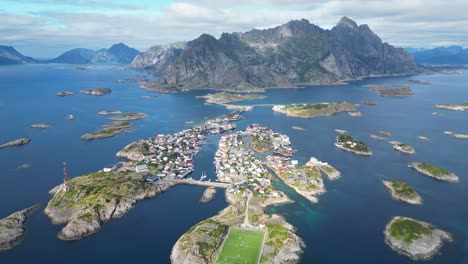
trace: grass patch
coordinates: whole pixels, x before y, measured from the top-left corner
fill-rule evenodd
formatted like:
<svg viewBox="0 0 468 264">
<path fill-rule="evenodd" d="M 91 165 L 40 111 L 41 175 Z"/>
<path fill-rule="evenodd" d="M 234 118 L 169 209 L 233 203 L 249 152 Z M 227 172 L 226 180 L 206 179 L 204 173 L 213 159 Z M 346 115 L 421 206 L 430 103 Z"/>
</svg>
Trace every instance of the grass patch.
<svg viewBox="0 0 468 264">
<path fill-rule="evenodd" d="M 362 152 L 370 152 L 370 150 L 366 144 L 364 142 L 356 140 L 350 136 L 348 135 L 340 135 L 338 138 L 338 140 L 343 142 L 343 146 L 349 149 L 350 149 Z M 354 143 L 356 144 L 353 148 L 352 145 Z"/>
<path fill-rule="evenodd" d="M 394 221 L 391 225 L 389 230 L 391 235 L 395 238 L 399 240 L 403 240 L 407 243 L 411 243 L 413 241 L 418 239 L 424 235 L 428 235 L 432 233 L 432 231 L 418 222 L 410 219 L 399 218 Z"/>
<path fill-rule="evenodd" d="M 411 186 L 404 182 L 398 181 L 391 181 L 391 185 L 396 194 L 403 197 L 408 198 L 415 198 L 419 195 L 417 193 Z"/>
<path fill-rule="evenodd" d="M 451 174 L 451 172 L 447 170 L 430 164 L 424 163 L 423 163 L 419 165 L 419 168 L 432 174 L 432 175 L 439 176 L 443 176 Z"/>
<path fill-rule="evenodd" d="M 216 262 L 216 263 L 220 264 L 235 263 L 240 263 L 253 264 L 257 263 L 260 254 L 263 241 L 264 237 L 264 232 L 260 231 L 255 231 L 245 230 L 237 228 L 231 228 L 227 238 L 226 239 Z"/>
</svg>

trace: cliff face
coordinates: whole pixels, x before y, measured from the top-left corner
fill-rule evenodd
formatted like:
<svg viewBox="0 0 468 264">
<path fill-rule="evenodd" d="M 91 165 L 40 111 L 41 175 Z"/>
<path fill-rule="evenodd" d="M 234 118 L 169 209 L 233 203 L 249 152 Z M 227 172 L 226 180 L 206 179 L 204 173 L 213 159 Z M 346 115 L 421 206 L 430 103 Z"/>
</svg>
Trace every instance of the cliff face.
<svg viewBox="0 0 468 264">
<path fill-rule="evenodd" d="M 9 65 L 18 64 L 33 63 L 37 62 L 36 60 L 30 57 L 25 56 L 18 52 L 14 47 L 8 46 L 1 46 L 0 44 L 0 65 Z"/>
<path fill-rule="evenodd" d="M 411 56 L 404 51 L 381 41 L 379 37 L 372 32 L 367 25 L 358 26 L 354 21 L 344 17 L 332 30 L 324 30 L 304 19 L 292 21 L 278 27 L 264 30 L 254 30 L 244 33 L 224 33 L 218 40 L 206 33 L 182 47 L 179 54 L 172 52 L 171 56 L 163 56 L 167 54 L 159 48 L 157 57 L 150 50 L 141 54 L 133 61 L 132 66 L 139 68 L 157 68 L 152 72 L 162 77 L 156 83 L 161 87 L 172 87 L 176 89 L 210 88 L 217 89 L 242 90 L 252 88 L 281 87 L 302 84 L 329 84 L 340 80 L 377 75 L 387 75 L 415 73 L 419 71 Z M 159 57 L 165 57 L 164 66 L 160 62 Z"/>
</svg>

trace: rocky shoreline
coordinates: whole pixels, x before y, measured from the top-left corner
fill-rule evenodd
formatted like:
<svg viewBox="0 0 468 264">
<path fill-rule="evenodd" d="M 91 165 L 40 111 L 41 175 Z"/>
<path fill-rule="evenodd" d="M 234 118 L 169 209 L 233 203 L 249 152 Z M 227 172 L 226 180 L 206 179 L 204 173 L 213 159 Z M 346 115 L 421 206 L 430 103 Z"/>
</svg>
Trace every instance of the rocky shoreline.
<svg viewBox="0 0 468 264">
<path fill-rule="evenodd" d="M 44 211 L 54 224 L 66 224 L 57 236 L 63 240 L 77 240 L 95 233 L 101 229 L 102 224 L 107 222 L 114 218 L 119 218 L 128 212 L 136 202 L 144 199 L 153 197 L 163 190 L 144 183 L 134 175 L 126 173 L 111 173 L 97 172 L 73 178 L 67 182 L 67 186 L 62 184 L 49 191 L 53 196 Z M 95 193 L 89 197 L 88 192 Z"/>
<path fill-rule="evenodd" d="M 441 181 L 451 182 L 455 182 L 454 183 L 459 181 L 459 177 L 457 176 L 453 173 L 441 168 L 425 163 L 415 162 L 409 163 L 409 167 L 412 168 L 425 175 Z M 432 171 L 429 170 L 425 167 L 429 167 Z"/>
<path fill-rule="evenodd" d="M 468 103 L 464 103 L 460 104 L 438 104 L 434 105 L 434 107 L 442 109 L 450 110 L 455 111 L 463 111 L 468 110 Z"/>
<path fill-rule="evenodd" d="M 96 113 L 99 115 L 107 115 L 122 114 L 122 112 L 117 110 L 103 110 L 105 111 L 100 111 Z"/>
<path fill-rule="evenodd" d="M 0 145 L 0 149 L 3 148 L 15 146 L 19 146 L 24 145 L 30 142 L 31 140 L 28 138 L 20 138 Z"/>
<path fill-rule="evenodd" d="M 40 205 L 35 205 L 33 206 L 14 213 L 0 220 L 0 251 L 7 250 L 11 249 L 21 243 L 22 240 L 25 234 L 27 220 L 29 215 L 35 211 Z"/>
<path fill-rule="evenodd" d="M 29 127 L 31 128 L 46 129 L 51 127 L 53 125 L 47 124 L 33 124 Z"/>
<path fill-rule="evenodd" d="M 108 119 L 115 121 L 129 121 L 133 120 L 144 119 L 149 117 L 150 116 L 144 113 L 129 113 L 118 116 L 115 116 Z"/>
<path fill-rule="evenodd" d="M 96 89 L 92 89 L 84 90 L 80 91 L 81 93 L 91 95 L 97 95 L 99 96 L 111 93 L 112 91 L 111 89 L 107 88 L 94 88 Z"/>
<path fill-rule="evenodd" d="M 116 135 L 125 132 L 128 128 L 132 126 L 130 123 L 122 121 L 114 121 L 112 124 L 108 125 L 102 126 L 102 129 L 98 131 L 90 133 L 87 133 L 81 136 L 80 139 L 85 140 L 90 140 L 106 138 L 115 136 Z"/>
<path fill-rule="evenodd" d="M 398 253 L 406 256 L 414 260 L 428 260 L 435 256 L 442 247 L 445 241 L 449 242 L 453 241 L 451 234 L 442 230 L 434 228 L 431 224 L 406 217 L 398 216 L 391 219 L 391 221 L 386 225 L 384 233 L 386 244 Z M 408 235 L 412 235 L 409 238 Z"/>
<path fill-rule="evenodd" d="M 57 92 L 56 95 L 62 97 L 68 96 L 75 95 L 75 92 L 71 91 L 60 91 L 62 92 Z"/>
<path fill-rule="evenodd" d="M 388 143 L 392 144 L 394 149 L 402 153 L 407 154 L 414 154 L 415 152 L 414 148 L 406 144 L 401 143 L 396 141 L 391 141 Z"/>
</svg>

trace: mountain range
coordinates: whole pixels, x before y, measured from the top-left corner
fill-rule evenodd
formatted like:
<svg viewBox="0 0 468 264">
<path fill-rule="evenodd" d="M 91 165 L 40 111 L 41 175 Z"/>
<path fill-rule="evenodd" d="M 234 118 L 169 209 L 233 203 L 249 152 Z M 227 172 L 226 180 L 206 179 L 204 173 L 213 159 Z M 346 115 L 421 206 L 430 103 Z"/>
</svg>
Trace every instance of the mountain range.
<svg viewBox="0 0 468 264">
<path fill-rule="evenodd" d="M 288 87 L 298 85 L 331 84 L 344 80 L 371 76 L 413 74 L 421 71 L 412 58 L 405 50 L 383 42 L 367 25 L 358 25 L 351 19 L 344 17 L 330 30 L 323 29 L 304 19 L 291 21 L 278 27 L 261 30 L 256 29 L 243 33 L 223 33 L 219 39 L 207 34 L 201 36 L 189 42 L 153 47 L 137 56 L 131 64 L 133 68 L 147 69 L 161 77 L 152 84 L 152 88 L 159 88 L 179 90 L 206 88 L 222 90 L 249 90 L 257 88 Z"/>
<path fill-rule="evenodd" d="M 109 49 L 94 50 L 79 48 L 73 49 L 62 54 L 56 58 L 48 61 L 48 62 L 55 63 L 83 64 L 130 64 L 133 60 L 139 53 L 139 51 L 126 45 L 122 43 L 112 45 Z"/>
<path fill-rule="evenodd" d="M 30 57 L 25 56 L 20 53 L 14 48 L 10 46 L 4 46 L 0 45 L 0 65 L 9 65 L 18 64 L 33 63 L 37 62 L 36 60 Z"/>
<path fill-rule="evenodd" d="M 468 64 L 468 49 L 464 48 L 460 46 L 451 46 L 449 47 L 439 47 L 431 49 L 421 49 L 407 48 L 406 50 L 411 53 L 415 60 L 419 64 Z"/>
</svg>

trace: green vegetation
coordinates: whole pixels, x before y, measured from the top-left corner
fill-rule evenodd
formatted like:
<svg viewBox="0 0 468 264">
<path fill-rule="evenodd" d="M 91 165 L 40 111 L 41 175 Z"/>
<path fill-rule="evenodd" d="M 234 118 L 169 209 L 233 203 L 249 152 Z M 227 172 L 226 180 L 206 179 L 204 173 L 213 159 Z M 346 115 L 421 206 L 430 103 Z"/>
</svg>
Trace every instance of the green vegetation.
<svg viewBox="0 0 468 264">
<path fill-rule="evenodd" d="M 389 229 L 391 236 L 399 240 L 403 240 L 407 243 L 410 243 L 424 235 L 429 235 L 433 232 L 429 228 L 424 226 L 420 223 L 416 221 L 409 219 L 403 218 L 399 218 L 394 220 Z"/>
<path fill-rule="evenodd" d="M 268 151 L 271 149 L 272 145 L 272 143 L 271 138 L 263 138 L 261 139 L 257 136 L 253 136 L 251 139 L 250 143 L 250 147 L 255 151 L 259 153 L 263 153 Z"/>
<path fill-rule="evenodd" d="M 334 168 L 330 166 L 324 166 L 326 165 L 322 166 L 322 170 L 324 170 L 327 174 L 328 172 L 328 174 L 337 172 L 338 171 Z"/>
<path fill-rule="evenodd" d="M 356 140 L 350 136 L 348 135 L 340 135 L 339 137 L 338 135 L 338 140 L 342 142 L 344 147 L 349 149 L 361 152 L 370 152 L 370 150 L 366 144 L 364 142 Z"/>
<path fill-rule="evenodd" d="M 423 170 L 428 172 L 435 176 L 445 176 L 451 174 L 451 172 L 445 169 L 429 164 L 425 163 L 421 163 L 418 167 Z"/>
<path fill-rule="evenodd" d="M 404 182 L 398 181 L 391 181 L 391 185 L 393 189 L 397 195 L 402 197 L 412 199 L 418 197 L 418 195 L 417 193 L 411 186 Z"/>
<path fill-rule="evenodd" d="M 328 105 L 330 104 L 324 103 L 319 103 L 317 104 L 294 104 L 285 106 L 285 109 L 288 110 L 307 111 L 315 111 L 328 108 Z"/>
<path fill-rule="evenodd" d="M 268 232 L 268 237 L 266 242 L 266 245 L 273 247 L 275 250 L 275 252 L 270 254 L 266 254 L 262 255 L 260 262 L 261 263 L 265 263 L 269 260 L 277 253 L 279 249 L 284 247 L 291 239 L 292 237 L 292 233 L 281 224 L 273 224 L 275 225 L 271 225 L 267 226 Z"/>
<path fill-rule="evenodd" d="M 247 230 L 231 227 L 228 236 L 225 241 L 222 248 L 217 260 L 216 263 L 222 264 L 227 263 L 250 263 L 254 264 L 258 262 L 259 257 L 264 237 L 264 232 L 260 231 L 255 231 Z"/>
</svg>

